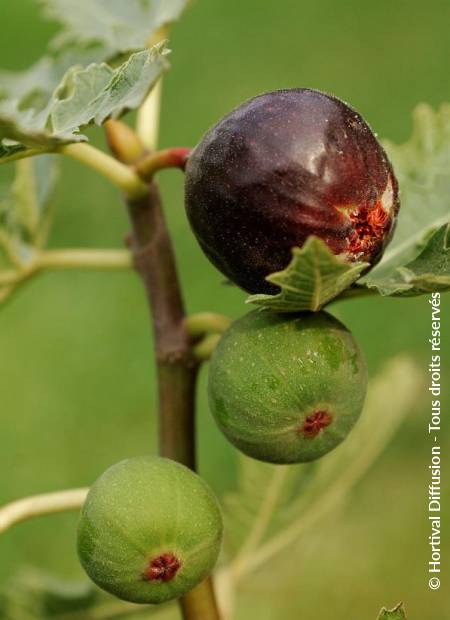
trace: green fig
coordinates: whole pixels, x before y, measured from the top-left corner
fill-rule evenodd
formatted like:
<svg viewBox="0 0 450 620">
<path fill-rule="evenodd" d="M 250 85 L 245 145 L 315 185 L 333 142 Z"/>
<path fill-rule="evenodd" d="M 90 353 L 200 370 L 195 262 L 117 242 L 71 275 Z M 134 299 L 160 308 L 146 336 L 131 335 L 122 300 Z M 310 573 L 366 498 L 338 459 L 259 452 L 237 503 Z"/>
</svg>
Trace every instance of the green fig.
<svg viewBox="0 0 450 620">
<path fill-rule="evenodd" d="M 210 574 L 218 558 L 222 534 L 222 518 L 218 503 L 213 493 L 201 478 L 183 465 L 161 457 L 139 457 L 123 461 L 109 468 L 92 486 L 82 510 L 78 530 L 78 552 L 81 563 L 89 576 L 98 586 L 124 600 L 136 603 L 160 603 L 183 596 Z"/>
<path fill-rule="evenodd" d="M 222 338 L 212 357 L 209 373 L 209 397 L 210 407 L 220 429 L 235 446 L 249 456 L 263 461 L 281 464 L 307 462 L 318 458 L 329 452 L 345 439 L 362 411 L 367 385 L 366 365 L 359 348 L 351 333 L 335 318 L 324 312 L 288 316 L 257 310 L 246 315 L 231 325 Z"/>
</svg>

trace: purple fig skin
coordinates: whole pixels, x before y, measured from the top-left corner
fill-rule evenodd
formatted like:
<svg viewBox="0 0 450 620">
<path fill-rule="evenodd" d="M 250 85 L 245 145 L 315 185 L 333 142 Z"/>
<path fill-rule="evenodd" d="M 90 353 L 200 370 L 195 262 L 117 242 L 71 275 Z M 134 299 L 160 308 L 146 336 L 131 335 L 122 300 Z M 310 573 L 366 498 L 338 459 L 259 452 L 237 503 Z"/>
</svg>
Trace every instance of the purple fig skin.
<svg viewBox="0 0 450 620">
<path fill-rule="evenodd" d="M 385 152 L 367 124 L 359 114 L 335 97 L 311 89 L 292 89 L 270 92 L 256 97 L 246 102 L 226 116 L 208 131 L 189 157 L 186 168 L 186 210 L 192 229 L 207 257 L 228 278 L 242 288 L 252 293 L 274 293 L 278 288 L 264 280 L 267 275 L 283 269 L 290 263 L 292 247 L 301 247 L 311 234 L 320 237 L 334 253 L 349 261 L 366 261 L 372 266 L 379 260 L 392 234 L 399 207 L 398 186 L 392 167 Z"/>
</svg>

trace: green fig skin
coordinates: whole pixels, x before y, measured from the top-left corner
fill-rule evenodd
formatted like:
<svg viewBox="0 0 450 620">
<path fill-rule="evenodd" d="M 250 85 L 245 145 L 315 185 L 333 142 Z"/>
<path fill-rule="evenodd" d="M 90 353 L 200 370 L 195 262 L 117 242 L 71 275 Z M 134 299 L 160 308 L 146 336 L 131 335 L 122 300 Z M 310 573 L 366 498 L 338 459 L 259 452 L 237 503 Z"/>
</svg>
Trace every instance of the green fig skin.
<svg viewBox="0 0 450 620">
<path fill-rule="evenodd" d="M 337 319 L 324 312 L 288 316 L 257 310 L 246 315 L 231 325 L 221 339 L 211 359 L 208 390 L 210 407 L 219 427 L 232 444 L 249 456 L 262 461 L 280 464 L 308 462 L 327 454 L 345 439 L 361 414 L 367 387 L 367 370 L 363 356 L 353 336 Z"/>
<path fill-rule="evenodd" d="M 123 461 L 109 468 L 92 486 L 82 510 L 78 530 L 78 552 L 81 563 L 90 578 L 101 588 L 123 600 L 141 604 L 159 603 L 178 598 L 192 589 L 210 574 L 217 560 L 222 538 L 222 516 L 217 500 L 205 482 L 188 468 L 166 458 L 146 456 Z"/>
</svg>

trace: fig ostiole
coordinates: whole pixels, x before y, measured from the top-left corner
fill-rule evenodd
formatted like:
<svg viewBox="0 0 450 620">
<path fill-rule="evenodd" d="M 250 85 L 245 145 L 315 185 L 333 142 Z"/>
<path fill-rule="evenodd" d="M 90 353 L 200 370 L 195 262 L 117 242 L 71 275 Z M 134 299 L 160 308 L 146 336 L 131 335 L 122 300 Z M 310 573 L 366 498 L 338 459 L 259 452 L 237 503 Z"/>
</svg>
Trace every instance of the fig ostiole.
<svg viewBox="0 0 450 620">
<path fill-rule="evenodd" d="M 393 231 L 399 206 L 398 185 L 391 165 L 384 150 L 363 118 L 345 103 L 332 96 L 311 89 L 292 89 L 265 93 L 244 103 L 222 119 L 206 133 L 189 157 L 186 168 L 186 210 L 193 231 L 206 255 L 221 272 L 237 285 L 252 293 L 274 293 L 278 287 L 266 281 L 266 276 L 287 267 L 290 261 L 292 247 L 302 247 L 309 235 L 319 236 L 334 253 L 349 262 L 356 261 L 367 262 L 373 266 L 380 259 Z"/>
<path fill-rule="evenodd" d="M 210 408 L 219 427 L 231 443 L 248 456 L 264 461 L 281 464 L 306 462 L 319 458 L 332 450 L 345 439 L 361 414 L 367 387 L 367 370 L 363 356 L 352 334 L 336 319 L 326 312 L 309 313 L 287 316 L 256 310 L 239 319 L 226 331 L 214 353 L 210 364 L 208 389 Z"/>
<path fill-rule="evenodd" d="M 210 574 L 218 557 L 222 535 L 222 520 L 220 508 L 213 493 L 202 479 L 183 465 L 161 457 L 139 457 L 123 461 L 109 468 L 94 484 L 90 490 L 81 513 L 78 530 L 78 552 L 81 563 L 89 576 L 98 586 L 124 600 L 136 603 L 160 603 L 183 596 Z"/>
</svg>

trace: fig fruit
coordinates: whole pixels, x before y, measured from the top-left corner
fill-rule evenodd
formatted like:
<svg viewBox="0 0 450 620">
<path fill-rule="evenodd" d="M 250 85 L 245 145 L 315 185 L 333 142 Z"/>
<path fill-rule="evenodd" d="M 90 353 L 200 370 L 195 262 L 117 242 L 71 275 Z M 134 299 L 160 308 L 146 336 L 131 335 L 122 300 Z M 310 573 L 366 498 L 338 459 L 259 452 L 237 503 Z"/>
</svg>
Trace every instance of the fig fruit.
<svg viewBox="0 0 450 620">
<path fill-rule="evenodd" d="M 89 576 L 98 586 L 122 599 L 136 603 L 159 603 L 182 596 L 203 580 L 211 571 L 218 557 L 222 533 L 222 517 L 216 498 L 205 482 L 188 468 L 173 461 L 158 457 L 140 457 L 123 461 L 109 468 L 92 486 L 82 510 L 78 531 L 78 551 L 81 563 Z"/>
<path fill-rule="evenodd" d="M 365 362 L 353 336 L 338 320 L 324 312 L 289 316 L 256 310 L 233 323 L 220 340 L 211 360 L 208 386 L 210 407 L 218 425 L 228 439 L 240 450 L 253 458 L 272 463 L 296 463 L 314 460 L 329 452 L 345 439 L 362 411 L 367 385 L 367 372 Z"/>
<path fill-rule="evenodd" d="M 397 182 L 386 154 L 367 124 L 359 114 L 335 97 L 311 89 L 292 89 L 266 93 L 244 103 L 221 120 L 205 134 L 188 159 L 186 170 L 186 210 L 192 229 L 206 255 L 218 269 L 232 281 L 250 293 L 274 293 L 278 288 L 265 280 L 266 275 L 283 269 L 290 263 L 292 247 L 301 247 L 311 234 L 320 237 L 334 253 L 349 261 L 365 261 L 373 265 L 379 260 L 392 233 L 399 205 Z"/>
</svg>

